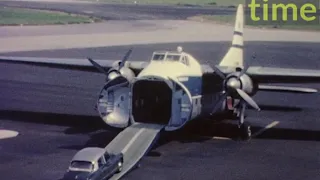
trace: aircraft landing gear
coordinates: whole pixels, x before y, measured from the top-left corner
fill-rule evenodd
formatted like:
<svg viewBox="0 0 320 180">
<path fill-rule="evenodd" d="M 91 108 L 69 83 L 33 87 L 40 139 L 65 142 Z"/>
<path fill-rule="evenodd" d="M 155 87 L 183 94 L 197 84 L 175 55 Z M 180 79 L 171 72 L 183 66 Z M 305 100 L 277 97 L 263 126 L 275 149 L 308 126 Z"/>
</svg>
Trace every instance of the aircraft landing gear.
<svg viewBox="0 0 320 180">
<path fill-rule="evenodd" d="M 251 127 L 249 123 L 245 123 L 241 124 L 238 128 L 240 137 L 242 138 L 240 139 L 247 140 L 251 139 Z"/>
<path fill-rule="evenodd" d="M 244 102 L 242 102 L 240 108 L 238 115 L 238 135 L 242 138 L 240 139 L 247 140 L 251 139 L 251 127 L 249 123 L 245 122 L 244 123 L 245 117 L 246 103 Z"/>
</svg>

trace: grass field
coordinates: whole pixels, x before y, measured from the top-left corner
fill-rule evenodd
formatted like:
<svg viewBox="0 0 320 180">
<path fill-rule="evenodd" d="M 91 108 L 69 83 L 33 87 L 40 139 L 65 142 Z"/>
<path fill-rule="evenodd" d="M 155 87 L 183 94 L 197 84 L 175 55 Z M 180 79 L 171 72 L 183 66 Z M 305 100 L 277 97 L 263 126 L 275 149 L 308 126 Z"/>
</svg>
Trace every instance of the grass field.
<svg viewBox="0 0 320 180">
<path fill-rule="evenodd" d="M 181 5 L 209 5 L 228 6 L 233 5 L 237 6 L 238 4 L 243 3 L 246 1 L 244 0 L 97 0 L 101 2 L 120 3 L 129 3 L 133 4 L 135 1 L 139 4 L 159 4 L 176 5 L 180 4 Z M 90 0 L 93 1 L 98 1 L 96 0 Z"/>
<path fill-rule="evenodd" d="M 299 23 L 290 23 L 284 24 L 286 23 L 279 24 L 281 23 L 269 24 L 261 24 L 257 23 L 248 25 L 247 26 L 251 27 L 264 28 L 283 29 L 302 30 L 309 30 L 320 31 L 320 25 L 319 23 L 311 25 L 305 24 L 301 24 L 301 22 Z M 200 21 L 211 21 L 216 23 L 223 24 L 234 25 L 235 21 L 235 15 L 205 15 L 201 16 L 192 17 L 189 19 Z"/>
<path fill-rule="evenodd" d="M 34 25 L 55 24 L 64 24 L 85 23 L 90 23 L 96 21 L 98 20 L 96 19 L 92 19 L 88 17 L 84 16 L 72 15 L 66 13 L 49 11 L 35 10 L 29 9 L 13 8 L 1 7 L 0 10 L 0 25 Z"/>
</svg>

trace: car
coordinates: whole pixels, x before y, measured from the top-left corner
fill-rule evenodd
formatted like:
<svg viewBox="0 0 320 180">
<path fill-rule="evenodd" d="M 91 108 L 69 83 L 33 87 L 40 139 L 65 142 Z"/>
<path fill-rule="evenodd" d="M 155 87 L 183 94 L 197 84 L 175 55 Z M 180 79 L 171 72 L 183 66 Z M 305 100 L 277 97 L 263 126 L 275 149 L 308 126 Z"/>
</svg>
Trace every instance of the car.
<svg viewBox="0 0 320 180">
<path fill-rule="evenodd" d="M 94 147 L 89 147 L 83 149 L 76 153 L 71 161 L 68 169 L 63 178 L 65 180 L 98 180 L 107 179 L 111 177 L 116 173 L 121 172 L 123 165 L 123 153 L 115 154 L 107 152 L 104 148 Z"/>
</svg>

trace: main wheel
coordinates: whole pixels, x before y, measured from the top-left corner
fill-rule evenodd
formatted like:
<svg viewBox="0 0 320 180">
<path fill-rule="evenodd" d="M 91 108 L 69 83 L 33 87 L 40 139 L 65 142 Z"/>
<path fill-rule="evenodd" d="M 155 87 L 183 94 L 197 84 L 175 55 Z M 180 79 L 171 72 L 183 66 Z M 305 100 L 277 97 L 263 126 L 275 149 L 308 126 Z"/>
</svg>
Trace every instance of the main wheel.
<svg viewBox="0 0 320 180">
<path fill-rule="evenodd" d="M 119 161 L 118 164 L 118 172 L 117 170 L 118 173 L 122 171 L 123 166 L 123 162 L 121 161 Z"/>
<path fill-rule="evenodd" d="M 244 123 L 239 127 L 240 137 L 245 140 L 246 140 L 250 139 L 252 134 L 251 131 L 251 126 L 249 124 L 245 123 Z"/>
</svg>

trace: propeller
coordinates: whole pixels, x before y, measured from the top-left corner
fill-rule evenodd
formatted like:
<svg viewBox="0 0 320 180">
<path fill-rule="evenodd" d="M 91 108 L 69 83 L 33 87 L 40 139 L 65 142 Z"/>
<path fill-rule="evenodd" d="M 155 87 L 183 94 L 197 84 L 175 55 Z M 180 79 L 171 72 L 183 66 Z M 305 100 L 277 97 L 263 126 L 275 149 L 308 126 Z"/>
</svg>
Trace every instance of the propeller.
<svg viewBox="0 0 320 180">
<path fill-rule="evenodd" d="M 213 67 L 213 68 L 217 75 L 221 77 L 226 83 L 225 82 L 226 87 L 226 91 L 221 95 L 224 97 L 228 94 L 234 92 L 232 93 L 237 93 L 242 99 L 243 100 L 252 107 L 257 110 L 260 111 L 260 109 L 259 107 L 251 97 L 245 92 L 241 89 L 241 81 L 240 77 L 244 74 L 245 74 L 248 68 L 249 67 L 244 68 L 239 74 L 240 75 L 236 75 L 236 77 L 232 76 L 230 77 L 226 77 L 222 71 L 218 68 L 214 66 Z"/>
<path fill-rule="evenodd" d="M 128 59 L 132 52 L 132 48 L 130 48 L 125 55 L 121 61 L 119 65 L 118 71 L 119 70 L 125 65 L 125 63 Z"/>
<path fill-rule="evenodd" d="M 102 73 L 108 76 L 108 73 L 106 69 L 96 62 L 90 58 L 87 58 L 95 68 L 96 68 Z"/>
<path fill-rule="evenodd" d="M 260 111 L 260 108 L 259 107 L 253 99 L 246 93 L 242 90 L 240 89 L 236 89 L 236 90 L 240 96 L 241 96 L 243 100 L 249 104 L 251 106 L 257 110 Z"/>
<path fill-rule="evenodd" d="M 222 71 L 218 68 L 215 66 L 213 66 L 213 69 L 217 74 L 219 76 L 224 80 L 226 79 L 226 77 Z"/>
<path fill-rule="evenodd" d="M 106 75 L 109 78 L 107 79 L 112 79 L 116 77 L 120 74 L 120 70 L 123 66 L 124 68 L 125 62 L 129 59 L 129 55 L 130 56 L 132 52 L 132 48 L 130 48 L 126 53 L 125 55 L 120 62 L 118 67 L 116 68 L 112 68 L 112 69 L 108 71 L 103 67 L 92 59 L 88 57 L 87 59 L 91 62 L 90 63 L 102 73 Z"/>
<path fill-rule="evenodd" d="M 249 67 L 249 65 L 246 65 L 241 71 L 238 77 L 239 80 L 240 78 L 240 77 L 246 73 Z M 252 56 L 251 60 L 255 59 L 256 58 L 256 54 L 254 53 Z"/>
</svg>

